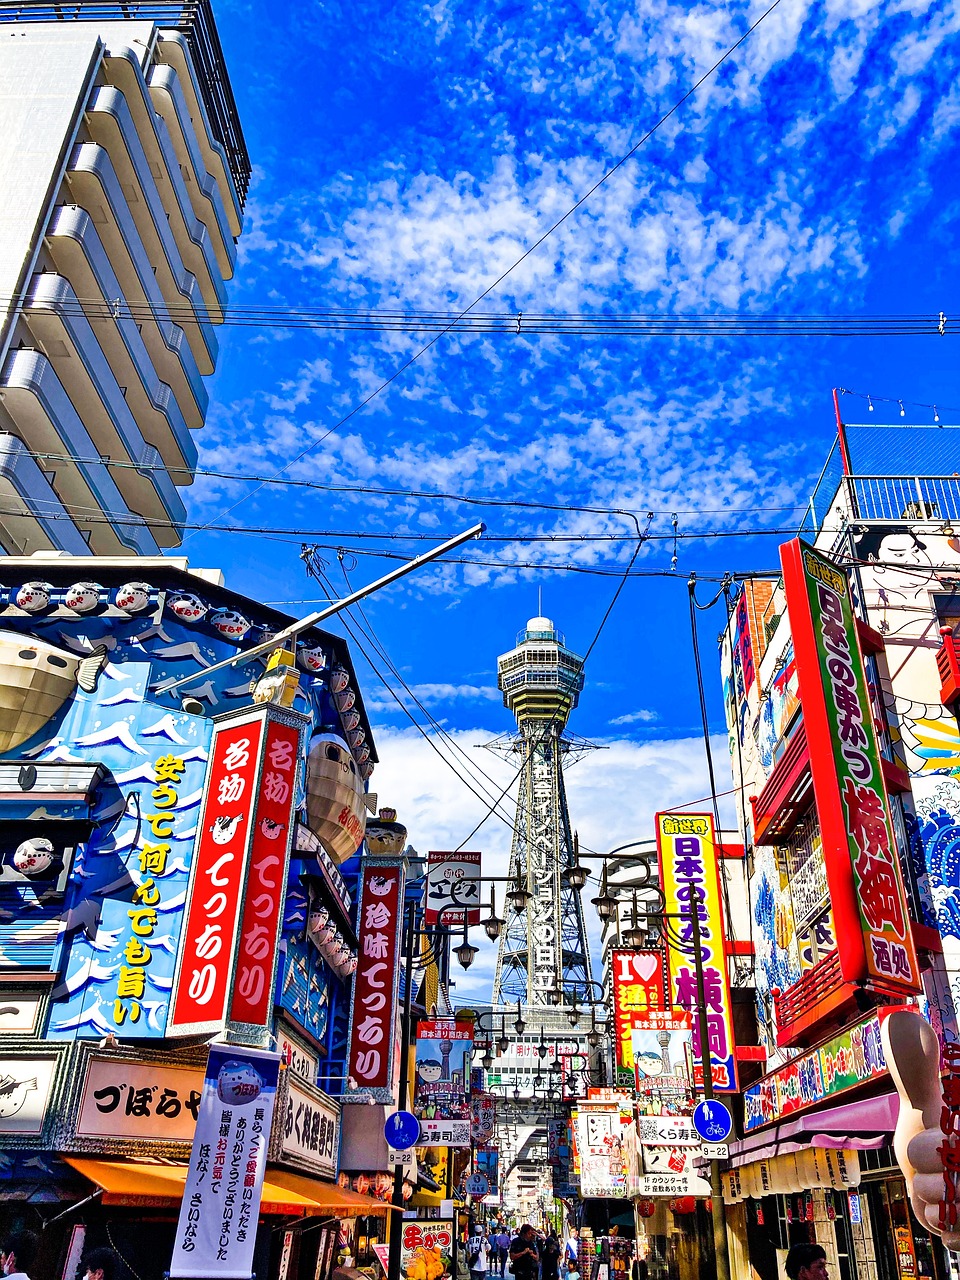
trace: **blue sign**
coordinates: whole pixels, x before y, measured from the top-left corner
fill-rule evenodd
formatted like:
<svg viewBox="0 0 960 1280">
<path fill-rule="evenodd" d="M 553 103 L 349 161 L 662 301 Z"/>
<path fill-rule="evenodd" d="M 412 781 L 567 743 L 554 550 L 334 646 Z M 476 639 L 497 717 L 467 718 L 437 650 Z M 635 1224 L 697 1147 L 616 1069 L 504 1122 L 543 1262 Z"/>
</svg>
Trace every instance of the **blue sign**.
<svg viewBox="0 0 960 1280">
<path fill-rule="evenodd" d="M 714 1099 L 698 1102 L 693 1114 L 693 1124 L 696 1132 L 705 1143 L 721 1143 L 726 1141 L 733 1129 L 733 1120 L 731 1112 L 724 1102 Z"/>
<path fill-rule="evenodd" d="M 399 1111 L 385 1119 L 384 1125 L 384 1135 L 389 1147 L 401 1151 L 407 1150 L 415 1146 L 419 1140 L 421 1131 L 419 1122 L 413 1113 L 406 1111 Z"/>
</svg>

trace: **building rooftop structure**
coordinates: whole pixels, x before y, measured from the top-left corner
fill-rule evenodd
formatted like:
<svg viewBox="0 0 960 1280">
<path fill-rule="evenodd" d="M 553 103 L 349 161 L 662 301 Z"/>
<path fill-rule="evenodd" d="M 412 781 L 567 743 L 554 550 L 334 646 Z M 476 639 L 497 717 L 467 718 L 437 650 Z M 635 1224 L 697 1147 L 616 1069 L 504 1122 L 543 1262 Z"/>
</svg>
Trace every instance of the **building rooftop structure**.
<svg viewBox="0 0 960 1280">
<path fill-rule="evenodd" d="M 498 685 L 503 693 L 504 705 L 513 712 L 519 724 L 526 720 L 536 719 L 554 721 L 561 729 L 577 704 L 584 683 L 582 658 L 566 647 L 565 638 L 550 618 L 537 616 L 529 620 L 525 629 L 518 633 L 516 647 L 498 658 Z"/>
</svg>

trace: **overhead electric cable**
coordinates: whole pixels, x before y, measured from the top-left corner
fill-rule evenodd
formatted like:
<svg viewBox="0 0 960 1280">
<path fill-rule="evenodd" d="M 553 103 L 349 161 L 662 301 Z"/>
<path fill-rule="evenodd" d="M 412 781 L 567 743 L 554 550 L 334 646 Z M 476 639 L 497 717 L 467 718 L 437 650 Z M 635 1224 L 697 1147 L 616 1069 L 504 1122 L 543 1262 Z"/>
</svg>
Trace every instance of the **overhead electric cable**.
<svg viewBox="0 0 960 1280">
<path fill-rule="evenodd" d="M 415 363 L 461 320 L 468 315 L 580 208 L 671 118 L 750 36 L 780 4 L 781 0 L 773 1 L 747 29 L 677 101 L 657 119 L 635 144 L 529 246 L 517 259 L 494 279 L 483 291 L 448 324 L 418 349 L 326 431 L 284 464 L 278 475 L 289 469 L 357 414 Z M 215 522 L 230 514 L 253 494 L 248 494 L 214 517 Z"/>
</svg>

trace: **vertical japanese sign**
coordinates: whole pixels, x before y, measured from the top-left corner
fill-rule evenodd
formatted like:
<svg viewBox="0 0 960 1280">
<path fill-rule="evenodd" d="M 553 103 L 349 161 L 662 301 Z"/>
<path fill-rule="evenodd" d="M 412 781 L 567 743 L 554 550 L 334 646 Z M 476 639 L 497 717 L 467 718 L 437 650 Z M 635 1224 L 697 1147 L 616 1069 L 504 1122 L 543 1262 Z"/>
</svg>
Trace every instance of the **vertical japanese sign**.
<svg viewBox="0 0 960 1280">
<path fill-rule="evenodd" d="M 499 1150 L 494 1148 L 476 1150 L 474 1161 L 475 1171 L 485 1176 L 489 1184 L 489 1194 L 497 1194 L 499 1190 Z"/>
<path fill-rule="evenodd" d="M 580 1193 L 582 1197 L 624 1197 L 627 1193 L 627 1176 L 620 1109 L 616 1106 L 588 1108 L 581 1106 L 574 1119 L 577 1152 L 579 1157 Z"/>
<path fill-rule="evenodd" d="M 265 1029 L 270 1023 L 278 941 L 292 832 L 302 731 L 300 723 L 271 718 L 266 725 L 263 771 L 253 819 L 253 835 L 229 1016 L 231 1022 L 255 1029 Z"/>
<path fill-rule="evenodd" d="M 485 1146 L 494 1140 L 496 1128 L 496 1101 L 494 1096 L 490 1094 L 474 1091 L 471 1096 L 471 1140 L 475 1146 Z"/>
<path fill-rule="evenodd" d="M 404 870 L 401 862 L 378 859 L 363 868 L 357 915 L 357 932 L 360 942 L 358 964 L 354 977 L 348 1045 L 347 1084 L 343 1100 L 395 1101 L 392 1094 L 399 965 L 399 945 L 404 899 Z"/>
<path fill-rule="evenodd" d="M 189 1279 L 217 1276 L 227 1280 L 249 1280 L 253 1270 L 254 1247 L 279 1071 L 280 1055 L 233 1045 L 212 1045 L 210 1052 L 176 1234 L 169 1276 Z"/>
<path fill-rule="evenodd" d="M 475 852 L 451 852 L 429 851 L 424 922 L 427 927 L 461 925 L 464 921 L 464 912 L 467 911 L 467 924 L 474 925 L 480 924 L 480 883 L 482 854 Z"/>
<path fill-rule="evenodd" d="M 469 1146 L 471 1142 L 471 1119 L 469 1079 L 473 1031 L 473 1022 L 446 1020 L 419 1021 L 417 1030 L 414 1110 L 421 1125 L 421 1140 L 423 1145 L 439 1144 L 441 1134 L 449 1137 L 442 1145 Z"/>
<path fill-rule="evenodd" d="M 847 983 L 868 977 L 912 991 L 920 991 L 919 970 L 907 914 L 907 906 L 888 808 L 879 748 L 846 575 L 797 538 L 780 549 L 793 643 L 828 884 L 835 920 L 841 975 Z"/>
<path fill-rule="evenodd" d="M 265 733 L 266 709 L 259 709 L 219 723 L 214 732 L 187 897 L 187 911 L 168 1024 L 168 1034 L 179 1035 L 221 1030 L 226 1016 L 243 887 L 252 833 L 261 748 Z"/>
<path fill-rule="evenodd" d="M 656 815 L 661 884 L 664 893 L 669 924 L 667 950 L 673 1009 L 696 1013 L 699 1006 L 693 935 L 693 910 L 697 911 L 712 1081 L 715 1090 L 737 1092 L 737 1082 L 731 996 L 726 962 L 723 926 L 723 904 L 712 816 L 661 814 Z M 692 1020 L 693 1053 L 703 1069 L 698 1020 L 695 1015 Z"/>
<path fill-rule="evenodd" d="M 666 1015 L 666 999 L 663 952 L 656 950 L 636 950 L 614 949 L 611 958 L 612 986 L 615 1035 L 614 1046 L 617 1078 L 631 1088 L 634 1080 L 633 1030 L 649 1025 L 650 1014 Z"/>
</svg>

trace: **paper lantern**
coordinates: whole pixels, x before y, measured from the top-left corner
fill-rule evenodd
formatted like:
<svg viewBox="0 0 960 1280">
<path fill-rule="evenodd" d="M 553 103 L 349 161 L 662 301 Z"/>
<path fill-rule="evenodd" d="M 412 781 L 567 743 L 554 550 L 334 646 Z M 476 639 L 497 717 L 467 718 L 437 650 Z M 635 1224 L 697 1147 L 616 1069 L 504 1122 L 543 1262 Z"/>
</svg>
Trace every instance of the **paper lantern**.
<svg viewBox="0 0 960 1280">
<path fill-rule="evenodd" d="M 637 1202 L 637 1211 L 640 1217 L 647 1218 L 654 1216 L 656 1209 L 655 1201 L 648 1199 L 642 1199 Z"/>
<path fill-rule="evenodd" d="M 682 1196 L 671 1200 L 669 1206 L 671 1210 L 674 1214 L 689 1214 L 695 1212 L 696 1206 L 696 1199 L 692 1196 Z"/>
</svg>

